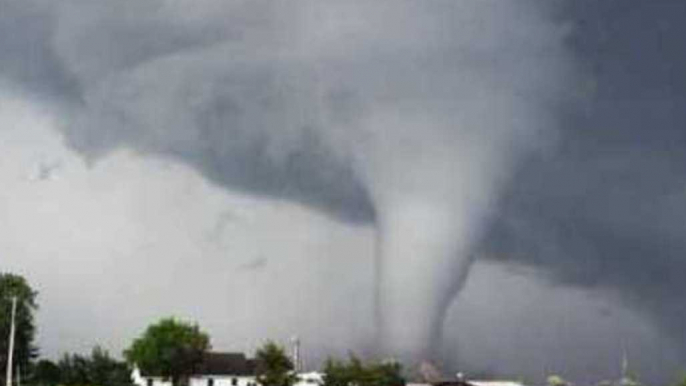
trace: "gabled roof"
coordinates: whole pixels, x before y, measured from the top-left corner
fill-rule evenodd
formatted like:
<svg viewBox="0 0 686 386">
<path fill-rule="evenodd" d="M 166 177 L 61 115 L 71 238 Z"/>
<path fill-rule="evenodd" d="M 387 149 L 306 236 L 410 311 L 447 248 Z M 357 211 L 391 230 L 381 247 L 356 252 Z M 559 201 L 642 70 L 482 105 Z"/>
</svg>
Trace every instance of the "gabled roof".
<svg viewBox="0 0 686 386">
<path fill-rule="evenodd" d="M 191 377 L 196 376 L 254 376 L 256 367 L 255 360 L 249 359 L 242 353 L 224 353 L 210 352 L 204 354 L 201 362 L 197 364 Z M 159 377 L 159 374 L 141 372 L 143 377 Z"/>
<path fill-rule="evenodd" d="M 443 380 L 437 380 L 430 383 L 433 386 L 475 386 L 464 380 L 452 379 L 445 379 Z"/>
<path fill-rule="evenodd" d="M 213 352 L 204 354 L 203 360 L 196 368 L 195 375 L 226 375 L 247 376 L 254 375 L 255 371 L 255 364 L 254 360 L 247 359 L 243 353 L 211 353 Z"/>
</svg>

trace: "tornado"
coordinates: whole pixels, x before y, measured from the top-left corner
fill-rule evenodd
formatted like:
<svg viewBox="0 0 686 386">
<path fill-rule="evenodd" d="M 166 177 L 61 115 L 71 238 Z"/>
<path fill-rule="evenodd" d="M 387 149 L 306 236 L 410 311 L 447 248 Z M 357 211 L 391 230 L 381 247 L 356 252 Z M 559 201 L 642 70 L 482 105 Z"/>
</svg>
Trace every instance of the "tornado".
<svg viewBox="0 0 686 386">
<path fill-rule="evenodd" d="M 522 154 L 511 151 L 511 144 L 515 143 L 517 134 L 518 130 L 488 130 L 476 131 L 457 125 L 441 124 L 436 112 L 428 121 L 425 116 L 420 121 L 399 110 L 394 118 L 375 120 L 375 124 L 396 126 L 394 140 L 386 138 L 383 145 L 376 148 L 364 166 L 370 167 L 368 178 L 377 215 L 375 224 L 377 239 L 375 300 L 376 304 L 377 354 L 382 358 L 394 358 L 414 365 L 422 361 L 439 361 L 444 316 L 455 297 L 464 285 L 475 256 L 473 251 L 497 204 L 498 194 L 507 182 L 510 168 Z M 466 113 L 460 124 L 468 125 L 471 118 Z M 483 118 L 495 126 L 499 123 Z M 445 112 L 454 118 L 454 112 Z M 472 113 L 479 108 L 473 105 Z"/>
<path fill-rule="evenodd" d="M 185 163 L 220 188 L 269 199 L 289 200 L 327 214 L 340 221 L 374 226 L 377 239 L 374 292 L 378 355 L 385 357 L 433 359 L 439 349 L 445 313 L 464 284 L 475 257 L 474 250 L 486 228 L 511 175 L 528 154 L 548 147 L 554 137 L 558 107 L 565 102 L 573 76 L 565 44 L 566 28 L 555 19 L 556 2 L 484 0 L 304 0 L 295 2 L 203 0 L 191 3 L 158 0 L 96 2 L 27 0 L 31 10 L 22 9 L 17 2 L 0 0 L 7 10 L 7 18 L 14 25 L 43 26 L 29 34 L 3 33 L 0 43 L 19 55 L 0 70 L 2 74 L 54 103 L 66 144 L 90 160 L 100 158 L 119 148 Z"/>
<path fill-rule="evenodd" d="M 378 229 L 378 266 L 377 300 L 378 314 L 377 327 L 382 353 L 393 358 L 408 360 L 415 365 L 418 361 L 437 360 L 437 350 L 440 346 L 440 336 L 445 312 L 452 299 L 466 279 L 473 257 L 469 254 L 468 243 L 464 238 L 464 227 L 472 225 L 454 220 L 457 210 L 441 203 L 414 202 L 410 199 L 395 202 L 396 207 L 380 214 Z"/>
<path fill-rule="evenodd" d="M 375 107 L 356 123 L 365 140 L 354 145 L 355 167 L 369 192 L 376 216 L 376 351 L 381 358 L 395 358 L 412 363 L 439 360 L 445 315 L 466 283 L 479 243 L 484 235 L 513 174 L 525 158 L 554 144 L 560 105 L 572 99 L 567 83 L 574 75 L 564 43 L 564 29 L 555 23 L 548 8 L 532 2 L 509 4 L 485 2 L 463 2 L 450 9 L 464 16 L 450 30 L 454 55 L 449 63 L 431 67 L 419 78 L 405 74 L 392 84 L 384 84 L 384 89 L 403 96 L 389 103 L 384 96 L 373 94 Z M 441 41 L 440 37 L 433 36 L 429 41 Z M 511 19 L 515 13 L 523 19 Z"/>
</svg>

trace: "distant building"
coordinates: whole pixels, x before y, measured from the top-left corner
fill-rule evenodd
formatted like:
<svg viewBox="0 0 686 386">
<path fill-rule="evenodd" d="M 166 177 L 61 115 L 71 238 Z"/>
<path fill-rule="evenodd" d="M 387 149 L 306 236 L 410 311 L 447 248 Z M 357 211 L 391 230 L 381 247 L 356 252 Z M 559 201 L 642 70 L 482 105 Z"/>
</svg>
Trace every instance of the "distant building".
<svg viewBox="0 0 686 386">
<path fill-rule="evenodd" d="M 256 375 L 256 363 L 254 359 L 249 359 L 242 353 L 206 353 L 201 363 L 196 367 L 196 371 L 189 378 L 189 386 L 257 386 Z M 171 381 L 165 379 L 158 374 L 146 374 L 135 368 L 132 375 L 132 379 L 137 386 L 172 386 Z M 321 385 L 323 378 L 323 374 L 316 372 L 298 373 L 298 381 L 294 386 L 312 386 Z"/>
<path fill-rule="evenodd" d="M 255 361 L 247 358 L 243 353 L 206 353 L 203 358 L 202 362 L 196 367 L 196 371 L 189 378 L 189 386 L 256 386 L 255 369 Z M 172 386 L 171 380 L 166 380 L 158 374 L 148 374 L 141 372 L 137 367 L 133 372 L 132 376 L 134 383 L 138 386 Z"/>
</svg>

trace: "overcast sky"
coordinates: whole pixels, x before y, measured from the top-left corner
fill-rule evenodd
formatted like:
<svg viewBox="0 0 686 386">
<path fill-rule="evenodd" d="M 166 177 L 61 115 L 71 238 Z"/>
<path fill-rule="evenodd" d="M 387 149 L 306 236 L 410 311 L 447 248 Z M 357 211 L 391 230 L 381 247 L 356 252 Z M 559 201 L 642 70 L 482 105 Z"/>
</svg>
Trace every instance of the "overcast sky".
<svg viewBox="0 0 686 386">
<path fill-rule="evenodd" d="M 302 337 L 306 363 L 350 351 L 367 352 L 374 335 L 375 263 L 379 231 L 400 203 L 440 202 L 460 220 L 448 227 L 460 243 L 447 249 L 474 259 L 463 289 L 448 307 L 441 350 L 444 371 L 520 376 L 539 380 L 551 372 L 584 382 L 617 377 L 623 349 L 638 374 L 651 381 L 669 381 L 686 367 L 686 242 L 686 44 L 686 4 L 675 0 L 625 0 L 500 3 L 496 1 L 425 2 L 303 1 L 288 7 L 272 1 L 89 1 L 0 0 L 0 270 L 24 274 L 40 292 L 39 343 L 42 354 L 51 357 L 101 344 L 118 354 L 149 322 L 169 314 L 197 321 L 210 332 L 215 349 L 250 351 L 266 338 Z M 412 229 L 442 230 L 433 219 L 420 218 Z M 414 300 L 413 283 L 407 283 L 407 298 Z"/>
</svg>

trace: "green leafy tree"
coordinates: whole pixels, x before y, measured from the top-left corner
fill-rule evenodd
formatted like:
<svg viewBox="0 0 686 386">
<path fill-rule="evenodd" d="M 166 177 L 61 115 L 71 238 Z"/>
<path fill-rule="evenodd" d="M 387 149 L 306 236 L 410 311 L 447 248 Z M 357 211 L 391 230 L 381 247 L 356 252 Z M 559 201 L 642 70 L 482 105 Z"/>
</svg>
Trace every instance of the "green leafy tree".
<svg viewBox="0 0 686 386">
<path fill-rule="evenodd" d="M 92 351 L 88 363 L 89 384 L 100 386 L 121 386 L 132 385 L 131 372 L 129 367 L 125 362 L 119 361 L 111 357 L 108 352 L 97 345 Z"/>
<path fill-rule="evenodd" d="M 292 386 L 297 380 L 297 376 L 294 371 L 294 365 L 290 358 L 286 355 L 285 351 L 282 347 L 271 341 L 269 341 L 262 347 L 257 350 L 256 355 L 257 366 L 256 367 L 257 382 L 263 386 Z"/>
<path fill-rule="evenodd" d="M 324 364 L 324 378 L 323 386 L 350 386 L 353 382 L 354 376 L 347 365 L 343 362 L 330 358 Z"/>
<path fill-rule="evenodd" d="M 324 369 L 324 386 L 404 386 L 406 382 L 402 375 L 402 366 L 396 362 L 374 362 L 365 364 L 357 357 L 352 354 L 347 362 L 333 359 L 328 359 L 325 364 Z"/>
<path fill-rule="evenodd" d="M 58 367 L 60 371 L 60 385 L 71 386 L 86 386 L 90 385 L 89 368 L 89 362 L 88 358 L 79 354 L 69 354 L 67 353 L 62 356 L 58 362 Z"/>
<path fill-rule="evenodd" d="M 61 384 L 61 372 L 59 366 L 55 363 L 46 359 L 41 359 L 33 367 L 30 383 L 37 386 L 55 386 Z"/>
<path fill-rule="evenodd" d="M 195 366 L 201 362 L 205 352 L 210 349 L 210 341 L 208 335 L 200 330 L 197 324 L 188 323 L 172 318 L 166 318 L 147 328 L 145 332 L 138 338 L 131 345 L 124 353 L 126 360 L 132 365 L 138 366 L 145 373 L 158 375 L 166 379 L 170 379 L 174 386 L 187 383 L 187 378 L 193 371 Z"/>
<path fill-rule="evenodd" d="M 402 376 L 402 367 L 399 362 L 391 361 L 389 362 L 377 363 L 370 365 L 369 370 L 372 375 L 372 383 L 369 385 L 382 386 L 405 386 L 406 381 Z"/>
<path fill-rule="evenodd" d="M 96 346 L 92 351 L 90 356 L 84 356 L 77 354 L 66 354 L 62 357 L 57 366 L 59 377 L 59 381 L 49 385 L 80 386 L 123 386 L 132 385 L 131 372 L 126 363 L 112 358 L 108 352 L 100 347 Z"/>
<path fill-rule="evenodd" d="M 17 297 L 16 331 L 15 337 L 14 364 L 23 369 L 28 369 L 32 361 L 37 355 L 37 349 L 34 343 L 36 329 L 34 319 L 34 314 L 37 309 L 36 300 L 37 292 L 33 290 L 22 276 L 6 273 L 0 273 L 0 380 L 5 378 L 11 319 L 12 298 Z"/>
</svg>

